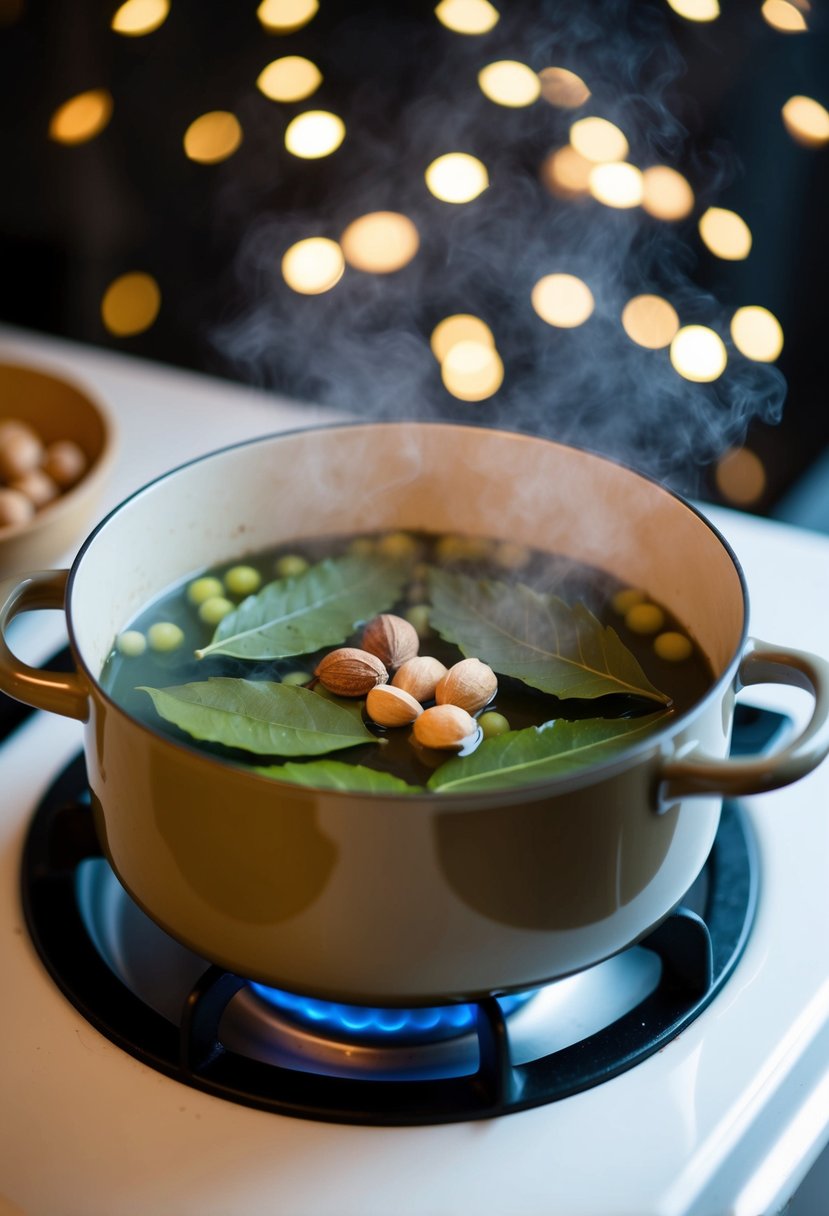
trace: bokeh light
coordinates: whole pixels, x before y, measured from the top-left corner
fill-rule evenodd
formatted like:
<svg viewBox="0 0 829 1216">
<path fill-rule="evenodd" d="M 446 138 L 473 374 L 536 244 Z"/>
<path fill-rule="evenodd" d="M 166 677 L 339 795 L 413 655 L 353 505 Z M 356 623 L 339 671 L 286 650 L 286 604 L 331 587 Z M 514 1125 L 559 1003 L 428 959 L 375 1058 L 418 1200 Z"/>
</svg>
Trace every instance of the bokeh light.
<svg viewBox="0 0 829 1216">
<path fill-rule="evenodd" d="M 419 248 L 419 235 L 416 225 L 405 215 L 387 210 L 365 214 L 351 222 L 342 234 L 340 244 L 346 261 L 356 269 L 381 274 L 393 272 L 403 267 L 413 259 Z"/>
<path fill-rule="evenodd" d="M 117 10 L 111 19 L 111 28 L 117 33 L 127 36 L 137 37 L 147 35 L 160 27 L 169 15 L 170 7 L 169 0 L 127 0 Z"/>
<path fill-rule="evenodd" d="M 668 166 L 656 165 L 643 170 L 643 194 L 642 207 L 655 218 L 672 221 L 683 219 L 692 212 L 694 204 L 694 194 L 690 185 L 682 174 Z"/>
<path fill-rule="evenodd" d="M 264 28 L 269 31 L 280 34 L 292 33 L 310 22 L 317 12 L 319 7 L 318 0 L 263 0 L 257 10 L 257 17 Z"/>
<path fill-rule="evenodd" d="M 609 121 L 600 117 L 592 116 L 575 121 L 570 128 L 570 143 L 584 157 L 592 162 L 623 161 L 629 152 L 628 141 L 620 129 Z"/>
<path fill-rule="evenodd" d="M 475 157 L 465 153 L 448 153 L 434 160 L 425 171 L 425 178 L 428 189 L 434 196 L 443 201 L 458 204 L 471 201 L 480 195 L 489 185 L 488 172 L 482 162 Z"/>
<path fill-rule="evenodd" d="M 576 73 L 560 67 L 547 67 L 539 73 L 542 97 L 551 104 L 563 108 L 578 108 L 590 98 L 591 92 L 585 82 Z"/>
<path fill-rule="evenodd" d="M 113 335 L 120 337 L 136 335 L 149 329 L 155 321 L 161 305 L 161 294 L 156 279 L 143 272 L 129 272 L 115 279 L 106 290 L 101 303 L 101 314 L 104 326 Z"/>
<path fill-rule="evenodd" d="M 660 349 L 669 345 L 679 330 L 679 318 L 673 306 L 664 298 L 651 294 L 642 294 L 629 300 L 622 312 L 621 319 L 624 330 L 631 339 L 639 345 L 648 349 Z"/>
<path fill-rule="evenodd" d="M 594 298 L 588 286 L 578 277 L 563 273 L 555 273 L 543 277 L 535 285 L 531 294 L 532 306 L 540 317 L 550 325 L 563 328 L 572 328 L 583 324 L 590 316 L 594 309 Z"/>
<path fill-rule="evenodd" d="M 769 25 L 781 32 L 788 33 L 794 33 L 805 32 L 808 28 L 805 18 L 796 6 L 786 0 L 765 0 L 762 6 L 762 15 Z"/>
<path fill-rule="evenodd" d="M 442 0 L 435 8 L 435 14 L 443 25 L 455 32 L 468 35 L 478 35 L 486 33 L 493 28 L 500 18 L 500 12 L 487 0 Z"/>
<path fill-rule="evenodd" d="M 699 232 L 704 243 L 712 253 L 724 260 L 742 260 L 748 256 L 752 245 L 752 234 L 746 222 L 735 212 L 721 208 L 711 207 L 704 212 L 699 221 Z"/>
<path fill-rule="evenodd" d="M 322 74 L 313 62 L 301 56 L 285 56 L 270 62 L 259 74 L 256 83 L 260 91 L 271 100 L 282 102 L 293 102 L 305 99 L 316 91 L 322 81 Z"/>
<path fill-rule="evenodd" d="M 807 146 L 816 147 L 829 142 L 829 111 L 818 101 L 803 95 L 794 95 L 782 106 L 782 115 L 785 127 L 789 134 L 795 141 Z"/>
<path fill-rule="evenodd" d="M 765 491 L 767 478 L 764 467 L 758 456 L 747 448 L 733 448 L 726 452 L 717 463 L 715 474 L 715 481 L 722 496 L 728 501 L 738 506 L 747 506 L 757 501 Z"/>
<path fill-rule="evenodd" d="M 337 242 L 326 238 L 314 237 L 299 241 L 289 248 L 283 256 L 281 266 L 283 278 L 289 287 L 301 294 L 314 295 L 323 293 L 331 289 L 343 275 L 345 263 L 343 253 Z"/>
<path fill-rule="evenodd" d="M 505 107 L 518 108 L 530 105 L 537 100 L 541 92 L 541 84 L 538 74 L 525 64 L 512 60 L 502 60 L 488 64 L 478 72 L 478 83 L 483 93 L 492 101 Z"/>
<path fill-rule="evenodd" d="M 562 198 L 574 198 L 586 195 L 589 189 L 590 175 L 594 167 L 594 163 L 586 159 L 569 144 L 549 154 L 542 163 L 540 171 L 541 181 L 550 192 Z"/>
<path fill-rule="evenodd" d="M 113 109 L 113 100 L 111 95 L 106 89 L 94 89 L 79 94 L 67 100 L 54 112 L 50 120 L 48 132 L 51 140 L 68 145 L 77 145 L 91 140 L 103 131 L 110 121 Z"/>
<path fill-rule="evenodd" d="M 471 342 L 495 348 L 495 341 L 492 332 L 483 320 L 471 314 L 455 314 L 443 319 L 433 330 L 430 341 L 431 349 L 437 361 L 442 364 L 452 347 L 462 342 Z"/>
<path fill-rule="evenodd" d="M 670 7 L 679 15 L 689 20 L 699 22 L 707 22 L 716 19 L 720 13 L 718 0 L 666 0 Z"/>
<path fill-rule="evenodd" d="M 188 158 L 199 163 L 208 164 L 218 163 L 227 159 L 237 150 L 242 141 L 242 129 L 235 115 L 227 111 L 211 111 L 193 121 L 187 129 L 183 138 L 184 149 Z"/>
<path fill-rule="evenodd" d="M 461 400 L 474 402 L 483 400 L 493 395 L 501 385 L 504 375 L 503 363 L 496 349 L 488 344 L 465 339 L 452 345 L 441 363 L 441 375 L 444 385 L 450 393 Z"/>
<path fill-rule="evenodd" d="M 716 380 L 723 372 L 727 364 L 727 352 L 722 339 L 710 328 L 699 325 L 688 325 L 678 330 L 670 345 L 670 360 L 676 371 L 685 379 L 699 383 L 707 383 Z"/>
<path fill-rule="evenodd" d="M 738 350 L 747 357 L 753 360 L 763 362 L 774 362 L 783 349 L 784 339 L 782 327 L 773 313 L 761 306 L 745 306 L 737 310 L 732 319 L 730 328 L 733 341 Z"/>
<path fill-rule="evenodd" d="M 305 112 L 295 117 L 288 125 L 285 132 L 285 146 L 293 155 L 305 159 L 317 159 L 332 154 L 341 144 L 345 136 L 345 124 L 340 117 L 327 111 L 318 110 Z"/>
<path fill-rule="evenodd" d="M 643 197 L 643 177 L 640 170 L 627 162 L 606 162 L 597 165 L 592 169 L 589 179 L 589 191 L 593 198 L 608 206 L 621 209 L 626 209 L 640 205 Z"/>
</svg>

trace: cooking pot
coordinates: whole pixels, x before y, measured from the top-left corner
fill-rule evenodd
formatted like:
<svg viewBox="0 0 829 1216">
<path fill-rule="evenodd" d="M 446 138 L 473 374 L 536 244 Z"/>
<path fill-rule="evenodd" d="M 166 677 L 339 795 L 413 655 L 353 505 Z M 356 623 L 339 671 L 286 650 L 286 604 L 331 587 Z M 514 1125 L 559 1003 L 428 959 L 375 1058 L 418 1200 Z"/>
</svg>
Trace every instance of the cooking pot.
<svg viewBox="0 0 829 1216">
<path fill-rule="evenodd" d="M 526 435 L 444 424 L 344 424 L 263 438 L 211 454 L 161 477 L 114 510 L 85 543 L 70 571 L 33 573 L 0 586 L 0 689 L 29 703 L 85 722 L 85 752 L 97 831 L 106 855 L 127 891 L 158 924 L 196 952 L 247 978 L 325 999 L 386 1005 L 439 1002 L 532 987 L 594 964 L 643 937 L 672 911 L 699 873 L 715 838 L 723 797 L 768 791 L 811 771 L 829 751 L 829 664 L 808 654 L 747 640 L 747 598 L 740 566 L 722 537 L 690 504 L 647 478 L 594 454 Z M 315 790 L 268 779 L 154 732 L 113 703 L 98 681 L 116 634 L 161 591 L 197 572 L 285 542 L 384 530 L 408 529 L 505 539 L 576 558 L 643 589 L 674 613 L 704 652 L 713 672 L 712 686 L 700 702 L 627 750 L 590 767 L 512 791 L 401 796 Z M 798 685 L 814 694 L 813 716 L 800 736 L 763 758 L 728 760 L 735 691 L 758 681 Z M 37 671 L 14 657 L 4 639 L 11 618 L 25 610 L 64 607 L 77 674 Z"/>
</svg>

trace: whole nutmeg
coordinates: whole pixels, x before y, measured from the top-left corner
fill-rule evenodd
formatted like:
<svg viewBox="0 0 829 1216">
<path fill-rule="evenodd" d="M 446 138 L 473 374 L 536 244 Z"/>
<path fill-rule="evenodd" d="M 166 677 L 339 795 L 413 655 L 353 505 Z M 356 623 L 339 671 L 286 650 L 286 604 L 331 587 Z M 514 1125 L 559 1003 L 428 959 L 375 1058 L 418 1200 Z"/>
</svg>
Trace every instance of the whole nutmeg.
<svg viewBox="0 0 829 1216">
<path fill-rule="evenodd" d="M 381 614 L 372 619 L 365 627 L 362 639 L 363 648 L 370 653 L 377 656 L 386 666 L 393 669 L 398 667 L 418 653 L 419 639 L 416 629 L 407 620 L 392 614 Z"/>
<path fill-rule="evenodd" d="M 360 697 L 366 695 L 373 687 L 388 682 L 388 673 L 382 662 L 374 655 L 364 650 L 350 647 L 344 647 L 332 651 L 321 660 L 314 672 L 324 687 L 333 694 L 346 697 Z"/>
<path fill-rule="evenodd" d="M 421 703 L 434 699 L 437 684 L 448 673 L 445 665 L 433 656 L 418 655 L 403 663 L 392 678 L 392 685 L 408 693 Z"/>
<path fill-rule="evenodd" d="M 25 495 L 38 510 L 57 497 L 59 493 L 59 489 L 55 482 L 41 469 L 31 469 L 25 474 L 9 483 L 11 488 Z"/>
<path fill-rule="evenodd" d="M 434 706 L 425 710 L 414 722 L 413 733 L 417 742 L 425 747 L 443 750 L 458 750 L 468 738 L 476 732 L 477 724 L 474 718 L 461 707 L 446 704 Z"/>
<path fill-rule="evenodd" d="M 422 707 L 414 697 L 404 690 L 387 684 L 376 686 L 369 691 L 366 700 L 366 711 L 374 723 L 384 727 L 398 727 L 410 724 L 423 713 Z"/>
<path fill-rule="evenodd" d="M 439 705 L 448 704 L 461 707 L 473 715 L 491 701 L 497 691 L 497 678 L 492 668 L 475 658 L 467 658 L 453 665 L 437 685 L 435 696 Z"/>
<path fill-rule="evenodd" d="M 14 489 L 0 487 L 0 528 L 3 528 L 26 523 L 31 519 L 35 512 L 34 504 L 25 495 Z"/>
<path fill-rule="evenodd" d="M 42 463 L 42 469 L 63 489 L 69 488 L 79 481 L 86 469 L 88 461 L 84 452 L 77 444 L 70 440 L 59 440 L 47 446 Z"/>
<path fill-rule="evenodd" d="M 43 444 L 35 431 L 25 423 L 17 419 L 9 418 L 0 420 L 0 481 L 10 482 L 22 476 L 39 465 L 43 455 Z"/>
</svg>

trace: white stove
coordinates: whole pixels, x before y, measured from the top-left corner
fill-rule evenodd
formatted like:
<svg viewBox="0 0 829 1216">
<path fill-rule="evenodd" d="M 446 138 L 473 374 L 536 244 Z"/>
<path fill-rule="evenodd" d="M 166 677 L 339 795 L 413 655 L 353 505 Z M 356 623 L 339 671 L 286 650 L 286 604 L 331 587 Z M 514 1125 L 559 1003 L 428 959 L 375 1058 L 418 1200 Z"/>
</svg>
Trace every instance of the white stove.
<svg viewBox="0 0 829 1216">
<path fill-rule="evenodd" d="M 503 1117 L 408 1127 L 360 1126 L 295 1118 L 234 1103 L 186 1085 L 147 1066 L 99 1032 L 71 1005 L 48 975 L 27 932 L 19 895 L 22 846 L 34 811 L 50 784 L 81 748 L 81 730 L 76 722 L 37 713 L 0 746 L 0 1154 L 0 1216 L 135 1216 L 155 1213 L 179 1216 L 443 1216 L 471 1212 L 486 1216 L 754 1216 L 782 1211 L 829 1139 L 829 763 L 793 787 L 746 801 L 745 816 L 759 856 L 759 892 L 754 925 L 734 971 L 704 1011 L 669 1043 L 625 1072 L 572 1096 Z M 102 513 L 134 488 L 185 459 L 241 438 L 325 420 L 325 412 L 241 387 L 32 335 L 0 330 L 0 359 L 35 362 L 81 380 L 109 406 L 120 428 L 120 457 Z M 829 600 L 829 539 L 737 513 L 711 509 L 709 514 L 734 547 L 748 578 L 754 636 L 826 654 L 826 604 Z M 36 614 L 17 632 L 17 650 L 32 662 L 45 659 L 63 640 L 60 614 Z M 798 724 L 808 713 L 808 698 L 795 690 L 751 688 L 751 703 L 784 711 Z M 563 1029 L 566 1011 L 558 1016 L 556 1033 L 577 1034 L 580 1014 Z M 615 971 L 607 971 L 606 986 L 618 995 Z M 513 1017 L 532 1023 L 531 1003 Z"/>
</svg>

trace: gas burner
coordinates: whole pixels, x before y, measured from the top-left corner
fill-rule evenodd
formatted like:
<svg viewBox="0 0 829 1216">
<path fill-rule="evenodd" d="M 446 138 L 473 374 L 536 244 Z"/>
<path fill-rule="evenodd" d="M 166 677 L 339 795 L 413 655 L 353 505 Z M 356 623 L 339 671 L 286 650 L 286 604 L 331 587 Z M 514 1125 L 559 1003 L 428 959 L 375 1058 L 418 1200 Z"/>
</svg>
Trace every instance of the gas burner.
<svg viewBox="0 0 829 1216">
<path fill-rule="evenodd" d="M 168 1076 L 231 1101 L 306 1118 L 374 1125 L 407 1125 L 487 1118 L 545 1104 L 594 1086 L 630 1068 L 663 1047 L 708 1005 L 733 970 L 746 942 L 754 916 L 757 868 L 752 835 L 739 806 L 727 803 L 709 860 L 680 907 L 644 941 L 610 959 L 531 993 L 501 995 L 428 1009 L 382 1010 L 333 1005 L 268 989 L 210 964 L 167 935 L 129 897 L 102 856 L 94 830 L 83 760 L 79 755 L 45 794 L 31 825 L 23 858 L 23 903 L 30 933 L 42 960 L 60 988 L 87 1020 L 123 1049 Z M 750 710 L 740 717 L 741 751 L 757 751 L 778 727 L 778 716 Z"/>
</svg>

